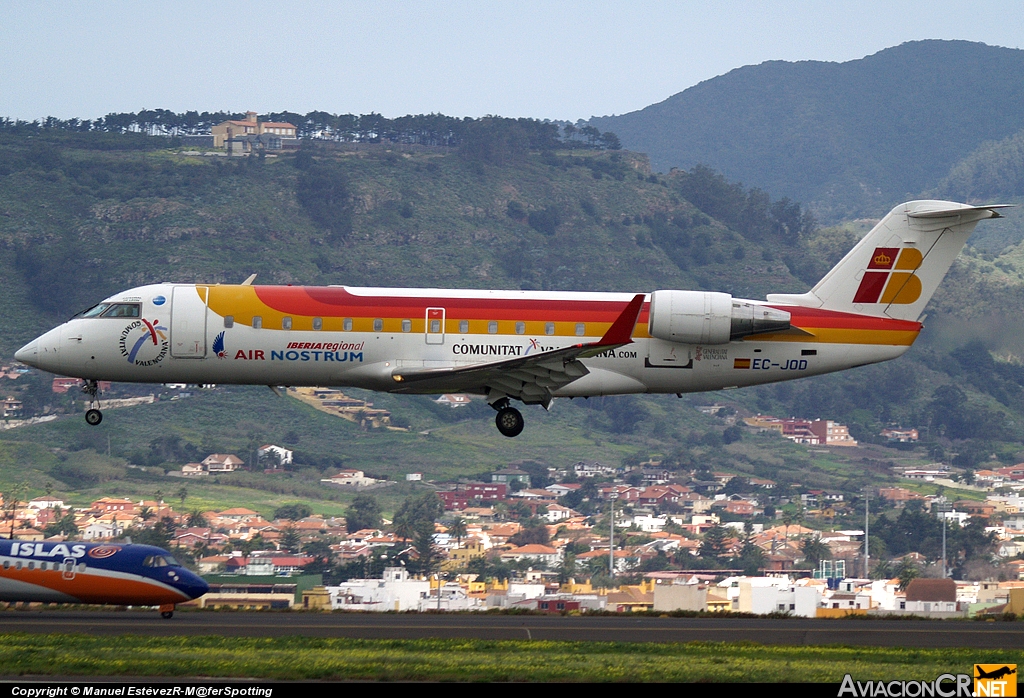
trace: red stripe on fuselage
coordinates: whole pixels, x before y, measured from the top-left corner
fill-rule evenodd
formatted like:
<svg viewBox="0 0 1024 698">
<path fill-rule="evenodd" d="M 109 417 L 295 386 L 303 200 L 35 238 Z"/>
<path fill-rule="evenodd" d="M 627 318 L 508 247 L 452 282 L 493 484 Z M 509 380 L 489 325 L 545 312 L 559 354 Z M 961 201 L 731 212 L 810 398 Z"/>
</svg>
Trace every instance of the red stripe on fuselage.
<svg viewBox="0 0 1024 698">
<path fill-rule="evenodd" d="M 542 299 L 364 296 L 353 295 L 343 288 L 255 286 L 258 299 L 280 313 L 317 317 L 369 317 L 374 315 L 392 317 L 423 317 L 427 308 L 445 308 L 448 318 L 499 320 L 587 322 L 614 322 L 631 300 L 607 301 L 560 299 Z M 645 302 L 638 323 L 646 324 L 649 304 Z"/>
<path fill-rule="evenodd" d="M 883 317 L 869 316 L 820 309 L 781 305 L 772 305 L 771 307 L 791 313 L 791 325 L 798 327 L 869 330 L 912 331 L 920 331 L 923 326 L 920 322 L 901 320 Z"/>
</svg>

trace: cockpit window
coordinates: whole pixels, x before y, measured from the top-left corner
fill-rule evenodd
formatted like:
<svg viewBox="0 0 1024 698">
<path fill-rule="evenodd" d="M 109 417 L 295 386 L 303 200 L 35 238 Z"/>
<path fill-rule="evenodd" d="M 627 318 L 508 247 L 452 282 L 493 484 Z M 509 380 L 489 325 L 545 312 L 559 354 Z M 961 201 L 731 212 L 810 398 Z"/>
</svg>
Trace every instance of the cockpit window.
<svg viewBox="0 0 1024 698">
<path fill-rule="evenodd" d="M 177 562 L 173 558 L 169 558 L 169 556 L 156 555 L 154 556 L 148 556 L 144 559 L 143 564 L 144 567 L 165 567 L 171 565 L 177 566 Z"/>
<path fill-rule="evenodd" d="M 112 305 L 102 313 L 102 317 L 115 318 L 136 318 L 140 316 L 140 305 L 133 303 L 118 303 Z"/>
<path fill-rule="evenodd" d="M 73 317 L 82 318 L 98 317 L 112 305 L 108 303 L 100 303 L 79 313 Z"/>
<path fill-rule="evenodd" d="M 93 318 L 97 317 L 112 318 L 138 318 L 141 314 L 141 308 L 139 303 L 100 303 L 74 316 L 76 318 Z"/>
</svg>

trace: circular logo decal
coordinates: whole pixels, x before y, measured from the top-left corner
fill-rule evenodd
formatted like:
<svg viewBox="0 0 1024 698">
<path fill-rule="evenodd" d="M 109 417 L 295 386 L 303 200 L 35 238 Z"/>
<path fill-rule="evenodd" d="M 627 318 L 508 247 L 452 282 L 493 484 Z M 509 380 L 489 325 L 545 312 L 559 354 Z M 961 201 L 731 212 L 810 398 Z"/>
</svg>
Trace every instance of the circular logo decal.
<svg viewBox="0 0 1024 698">
<path fill-rule="evenodd" d="M 152 299 L 152 304 L 159 306 L 163 305 L 166 301 L 166 297 L 159 295 Z"/>
<path fill-rule="evenodd" d="M 169 341 L 167 335 L 167 328 L 160 325 L 160 321 L 156 319 L 151 321 L 141 318 L 132 322 L 120 333 L 119 348 L 122 355 L 131 364 L 139 366 L 150 366 L 160 363 L 166 356 L 169 350 Z"/>
<path fill-rule="evenodd" d="M 100 545 L 89 550 L 88 555 L 93 558 L 102 559 L 107 558 L 112 556 L 121 550 L 121 546 L 115 545 Z"/>
</svg>

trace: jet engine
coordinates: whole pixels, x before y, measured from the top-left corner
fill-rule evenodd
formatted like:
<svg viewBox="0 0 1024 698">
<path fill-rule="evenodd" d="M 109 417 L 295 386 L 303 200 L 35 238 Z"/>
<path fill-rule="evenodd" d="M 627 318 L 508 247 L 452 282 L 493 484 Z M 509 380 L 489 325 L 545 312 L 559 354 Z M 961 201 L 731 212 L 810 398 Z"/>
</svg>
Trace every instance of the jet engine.
<svg viewBox="0 0 1024 698">
<path fill-rule="evenodd" d="M 790 329 L 790 313 L 742 299 L 735 299 L 729 294 L 718 292 L 659 290 L 651 294 L 649 321 L 649 333 L 656 338 L 676 343 L 709 345 L 722 344 L 754 334 L 784 331 Z"/>
</svg>

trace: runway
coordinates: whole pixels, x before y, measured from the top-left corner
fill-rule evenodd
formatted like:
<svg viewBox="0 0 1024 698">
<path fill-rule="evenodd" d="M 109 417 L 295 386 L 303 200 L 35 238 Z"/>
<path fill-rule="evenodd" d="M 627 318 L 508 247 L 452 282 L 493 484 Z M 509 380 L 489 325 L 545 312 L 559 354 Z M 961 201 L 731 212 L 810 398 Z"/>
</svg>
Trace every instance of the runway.
<svg viewBox="0 0 1024 698">
<path fill-rule="evenodd" d="M 331 638 L 396 639 L 447 638 L 631 642 L 746 641 L 767 644 L 819 646 L 834 645 L 937 648 L 1024 649 L 1024 623 L 1009 622 L 687 618 L 615 616 L 580 617 L 465 614 L 368 614 L 289 612 L 177 612 L 171 620 L 162 620 L 156 612 L 134 611 L 117 612 L 15 611 L 0 612 L 0 632 L 75 633 L 98 635 L 269 637 L 297 636 Z"/>
</svg>

